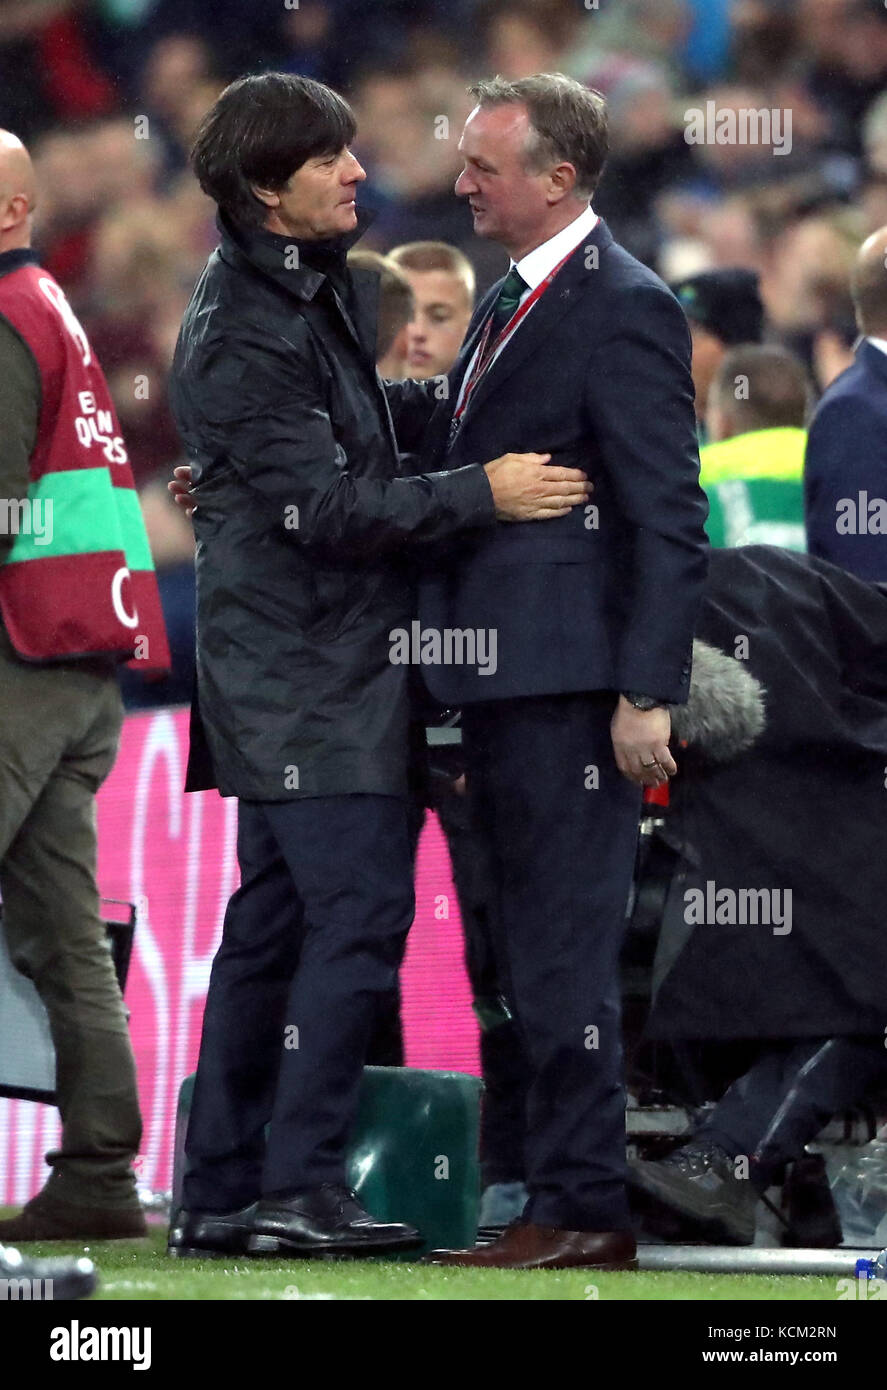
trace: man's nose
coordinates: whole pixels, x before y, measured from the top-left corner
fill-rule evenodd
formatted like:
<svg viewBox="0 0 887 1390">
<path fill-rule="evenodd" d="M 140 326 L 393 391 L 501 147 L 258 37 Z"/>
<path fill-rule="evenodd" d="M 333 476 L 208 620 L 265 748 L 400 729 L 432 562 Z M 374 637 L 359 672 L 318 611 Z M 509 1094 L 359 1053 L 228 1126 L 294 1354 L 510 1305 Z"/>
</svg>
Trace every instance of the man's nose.
<svg viewBox="0 0 887 1390">
<path fill-rule="evenodd" d="M 350 161 L 345 170 L 345 182 L 350 183 L 355 181 L 360 182 L 364 181 L 367 177 L 366 172 L 353 154 L 350 154 Z"/>
<path fill-rule="evenodd" d="M 461 196 L 466 197 L 477 191 L 477 185 L 466 168 L 461 172 L 456 181 L 454 190 L 457 196 Z"/>
</svg>

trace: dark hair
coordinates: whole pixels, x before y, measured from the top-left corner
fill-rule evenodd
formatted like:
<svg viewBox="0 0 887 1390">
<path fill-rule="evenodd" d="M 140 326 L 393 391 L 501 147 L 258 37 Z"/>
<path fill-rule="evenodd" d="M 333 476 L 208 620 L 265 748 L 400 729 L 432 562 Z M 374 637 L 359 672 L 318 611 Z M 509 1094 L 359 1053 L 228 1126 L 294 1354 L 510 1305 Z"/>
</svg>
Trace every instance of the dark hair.
<svg viewBox="0 0 887 1390">
<path fill-rule="evenodd" d="M 746 344 L 733 349 L 725 355 L 715 375 L 711 389 L 717 405 L 728 414 L 736 433 L 783 427 L 804 428 L 812 403 L 812 387 L 805 364 L 793 352 L 775 345 Z M 738 377 L 746 378 L 747 394 L 737 397 L 736 389 Z"/>
<path fill-rule="evenodd" d="M 602 94 L 561 73 L 545 73 L 509 82 L 498 77 L 476 83 L 469 89 L 481 107 L 520 103 L 526 107 L 532 134 L 526 151 L 527 167 L 530 172 L 540 172 L 548 165 L 565 159 L 576 168 L 576 194 L 591 198 L 601 177 L 608 151 L 608 123 L 606 103 Z"/>
<path fill-rule="evenodd" d="M 202 189 L 221 209 L 243 224 L 261 226 L 267 210 L 251 190 L 251 184 L 278 191 L 308 159 L 337 154 L 355 138 L 356 120 L 348 103 L 330 88 L 311 79 L 283 73 L 273 72 L 238 79 L 224 90 L 202 120 L 192 151 L 192 164 Z"/>
<path fill-rule="evenodd" d="M 349 251 L 347 259 L 350 268 L 374 271 L 380 276 L 376 353 L 377 360 L 384 358 L 391 349 L 398 335 L 411 320 L 414 310 L 414 295 L 408 279 L 386 256 L 376 252 L 361 249 Z"/>
</svg>

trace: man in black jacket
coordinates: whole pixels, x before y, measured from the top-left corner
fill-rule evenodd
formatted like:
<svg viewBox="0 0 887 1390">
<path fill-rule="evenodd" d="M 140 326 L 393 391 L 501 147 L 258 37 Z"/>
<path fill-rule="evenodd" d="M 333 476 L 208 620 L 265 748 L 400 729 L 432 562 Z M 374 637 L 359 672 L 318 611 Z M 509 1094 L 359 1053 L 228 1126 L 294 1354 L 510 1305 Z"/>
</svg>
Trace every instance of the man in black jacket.
<svg viewBox="0 0 887 1390">
<path fill-rule="evenodd" d="M 398 561 L 405 544 L 444 540 L 463 528 L 489 531 L 497 520 L 560 518 L 588 496 L 582 471 L 546 465 L 548 454 L 504 457 L 426 476 L 398 477 L 398 450 L 414 450 L 434 405 L 435 383 L 382 384 L 374 368 L 377 276 L 346 269 L 345 254 L 362 229 L 354 197 L 364 173 L 348 147 L 356 129 L 350 107 L 333 92 L 310 80 L 273 73 L 237 81 L 222 94 L 198 133 L 194 163 L 201 185 L 219 206 L 222 244 L 208 262 L 185 316 L 173 366 L 171 397 L 196 487 L 198 676 L 188 788 L 214 787 L 240 799 L 238 837 L 241 885 L 231 900 L 210 981 L 187 1145 L 184 1209 L 169 1236 L 172 1252 L 373 1253 L 417 1244 L 414 1229 L 373 1221 L 345 1185 L 345 1146 L 377 1002 L 393 988 L 414 906 L 407 823 L 408 709 L 405 667 L 392 659 L 391 634 L 411 619 L 410 587 Z"/>
<path fill-rule="evenodd" d="M 511 271 L 478 307 L 426 443 L 426 459 L 451 469 L 523 441 L 589 473 L 594 501 L 545 527 L 496 527 L 455 541 L 421 587 L 421 628 L 497 633 L 496 670 L 463 664 L 422 664 L 431 693 L 448 705 L 462 705 L 469 787 L 493 842 L 499 909 L 495 926 L 505 993 L 521 1027 L 531 1069 L 524 1151 L 529 1198 L 520 1221 L 489 1247 L 440 1255 L 445 1263 L 508 1267 L 632 1267 L 636 1253 L 625 1191 L 625 1147 L 618 958 L 636 847 L 641 786 L 660 784 L 674 772 L 667 705 L 687 699 L 693 629 L 706 574 L 705 501 L 699 485 L 688 328 L 682 310 L 661 280 L 618 245 L 589 205 L 607 149 L 606 110 L 601 96 L 558 74 L 480 84 L 460 145 L 466 166 L 455 188 L 471 203 L 477 233 L 502 242 L 512 257 Z"/>
</svg>

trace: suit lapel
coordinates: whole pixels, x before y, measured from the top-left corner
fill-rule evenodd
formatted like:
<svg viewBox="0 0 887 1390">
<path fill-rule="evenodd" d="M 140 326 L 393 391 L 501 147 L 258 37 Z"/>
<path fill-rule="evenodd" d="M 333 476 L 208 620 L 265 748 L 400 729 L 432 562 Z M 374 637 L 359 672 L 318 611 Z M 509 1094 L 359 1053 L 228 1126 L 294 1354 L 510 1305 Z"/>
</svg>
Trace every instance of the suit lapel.
<svg viewBox="0 0 887 1390">
<path fill-rule="evenodd" d="M 455 363 L 449 374 L 451 399 L 457 399 L 465 373 L 481 338 L 486 320 L 499 293 L 503 281 L 501 277 L 490 289 L 477 306 Z"/>
<path fill-rule="evenodd" d="M 485 373 L 472 394 L 465 416 L 470 418 L 509 378 L 516 369 L 530 357 L 543 351 L 552 338 L 560 318 L 577 303 L 580 297 L 594 287 L 596 268 L 586 268 L 588 247 L 593 244 L 601 254 L 614 240 L 604 221 L 600 219 L 591 233 L 582 240 L 542 297 L 536 303 Z"/>
<path fill-rule="evenodd" d="M 485 322 L 501 287 L 501 278 L 490 289 L 476 307 L 457 358 L 447 377 L 448 388 L 446 399 L 436 409 L 429 424 L 424 452 L 432 462 L 436 462 L 446 446 L 450 422 L 456 405 L 464 376 L 480 340 Z"/>
</svg>

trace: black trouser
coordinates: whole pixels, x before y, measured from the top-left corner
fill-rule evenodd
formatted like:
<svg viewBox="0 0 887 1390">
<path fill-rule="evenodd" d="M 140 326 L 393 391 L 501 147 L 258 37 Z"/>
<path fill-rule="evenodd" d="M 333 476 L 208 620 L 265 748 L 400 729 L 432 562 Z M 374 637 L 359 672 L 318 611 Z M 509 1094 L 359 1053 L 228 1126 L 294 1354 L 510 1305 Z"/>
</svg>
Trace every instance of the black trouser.
<svg viewBox="0 0 887 1390">
<path fill-rule="evenodd" d="M 519 1021 L 531 1069 L 524 1144 L 529 1200 L 524 1215 L 540 1226 L 605 1231 L 631 1228 L 625 1192 L 625 1145 L 619 959 L 635 857 L 641 796 L 615 768 L 609 728 L 615 698 L 605 694 L 579 694 L 505 701 L 467 707 L 462 715 L 469 785 L 477 817 L 490 829 L 495 883 L 494 936 L 506 993 Z"/>
<path fill-rule="evenodd" d="M 832 1116 L 862 1100 L 876 1085 L 887 1083 L 887 1055 L 882 1038 L 815 1039 L 772 1045 L 744 1075 L 731 1085 L 695 1136 L 717 1144 L 732 1156 L 745 1155 L 752 1159 L 750 1173 L 755 1185 L 762 1190 L 781 1177 L 786 1164 L 795 1159 Z"/>
<path fill-rule="evenodd" d="M 394 987 L 414 906 L 406 801 L 391 796 L 355 795 L 304 799 L 283 803 L 240 803 L 238 837 L 241 885 L 230 900 L 208 990 L 193 1103 L 186 1144 L 185 1207 L 194 1210 L 235 1210 L 264 1196 L 345 1181 L 345 1152 L 368 1042 L 382 997 Z M 263 1132 L 270 1119 L 271 1131 L 266 1151 Z"/>
</svg>

